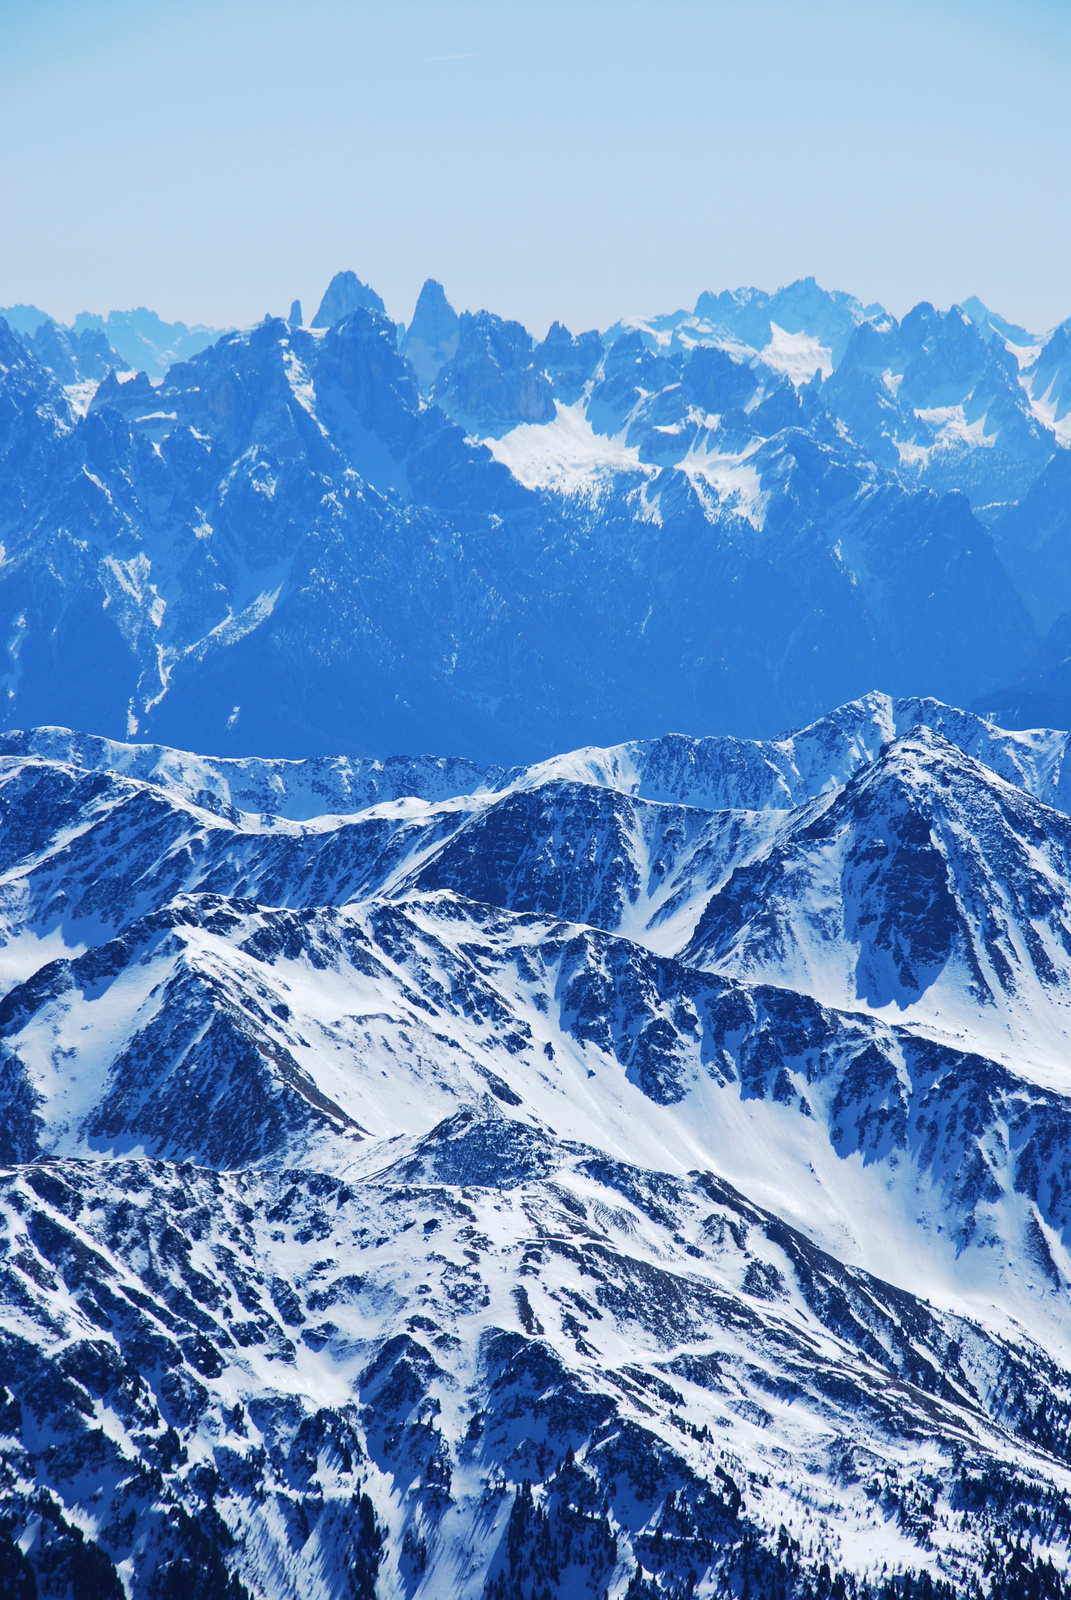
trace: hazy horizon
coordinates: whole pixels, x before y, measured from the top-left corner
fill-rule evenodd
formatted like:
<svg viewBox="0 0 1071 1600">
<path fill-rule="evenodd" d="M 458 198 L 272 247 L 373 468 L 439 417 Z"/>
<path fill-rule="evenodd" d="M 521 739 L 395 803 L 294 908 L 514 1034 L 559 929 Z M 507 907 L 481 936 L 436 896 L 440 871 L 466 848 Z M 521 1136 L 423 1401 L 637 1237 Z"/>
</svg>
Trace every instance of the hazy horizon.
<svg viewBox="0 0 1071 1600">
<path fill-rule="evenodd" d="M 51 308 L 30 301 L 14 302 L 8 307 L 0 307 L 0 315 L 6 309 L 12 310 L 16 308 L 43 312 L 70 327 L 81 316 L 97 316 L 105 319 L 112 313 L 133 314 L 144 311 L 157 314 L 165 324 L 182 323 L 194 331 L 204 328 L 220 334 L 231 328 L 253 327 L 266 316 L 286 317 L 294 299 L 301 304 L 304 325 L 310 325 L 318 309 L 323 291 L 310 297 L 294 296 L 289 304 L 266 308 L 260 317 L 229 324 L 212 323 L 203 318 L 168 318 L 160 315 L 158 307 L 152 305 L 93 307 L 81 307 L 73 318 L 56 317 Z M 667 304 L 623 316 L 613 317 L 596 325 L 597 331 L 604 333 L 619 322 L 652 320 L 678 312 L 695 310 L 693 302 L 673 304 Z M 710 284 L 707 289 L 716 294 L 726 290 L 737 291 L 755 289 L 773 294 L 792 284 Z M 410 307 L 408 314 L 386 305 L 388 314 L 400 326 L 408 326 L 415 307 Z M 453 305 L 458 313 L 484 311 L 498 312 L 498 308 L 493 303 L 482 306 Z M 947 311 L 953 305 L 963 306 L 974 297 L 964 295 L 946 304 L 936 306 L 937 311 Z M 551 323 L 547 322 L 535 325 L 526 324 L 528 330 L 538 338 L 544 337 Z M 835 292 L 853 293 L 843 286 L 819 284 L 820 288 Z M 1045 328 L 1026 328 L 1026 332 L 1043 337 L 1052 330 Z M 1005 314 L 1000 306 L 989 305 L 985 308 L 1001 317 Z M 574 325 L 570 331 L 580 333 L 589 331 L 581 325 Z M 1006 316 L 1005 321 L 1015 326 L 1016 319 Z M 905 306 L 900 316 L 912 308 Z M 371 283 L 369 287 L 377 290 L 378 285 Z M 354 269 L 340 267 L 340 271 Z M 447 298 L 452 299 L 447 288 Z M 885 312 L 891 307 L 883 306 Z"/>
<path fill-rule="evenodd" d="M 751 285 L 771 290 L 806 275 L 901 315 L 921 299 L 943 307 L 972 296 L 1036 333 L 1071 315 L 1071 221 L 1062 202 L 1071 119 L 1071 14 L 1053 0 L 924 6 L 913 0 L 820 0 L 805 9 L 786 0 L 666 0 L 656 9 L 637 0 L 497 0 L 312 0 L 310 5 L 102 0 L 91 8 L 62 0 L 31 7 L 0 0 L 0 195 L 6 220 L 0 263 L 0 304 L 33 303 L 67 323 L 78 313 L 147 306 L 166 319 L 224 327 L 285 313 L 296 296 L 310 316 L 333 272 L 347 267 L 378 289 L 394 319 L 408 321 L 423 279 L 438 277 L 457 309 L 487 307 L 540 333 L 555 318 L 576 330 L 693 305 L 700 292 Z"/>
</svg>

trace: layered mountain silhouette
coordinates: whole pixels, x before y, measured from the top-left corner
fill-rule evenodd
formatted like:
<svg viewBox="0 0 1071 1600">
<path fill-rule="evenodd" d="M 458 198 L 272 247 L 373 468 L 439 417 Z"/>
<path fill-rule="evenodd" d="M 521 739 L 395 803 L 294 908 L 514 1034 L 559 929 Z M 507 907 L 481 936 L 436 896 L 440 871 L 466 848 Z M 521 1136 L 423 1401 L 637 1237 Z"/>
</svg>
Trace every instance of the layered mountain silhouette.
<svg viewBox="0 0 1071 1600">
<path fill-rule="evenodd" d="M 807 281 L 775 295 L 703 296 L 695 312 L 578 337 L 556 323 L 542 341 L 487 311 L 455 315 L 440 285 L 428 282 L 401 340 L 378 295 L 350 272 L 336 275 L 310 328 L 272 318 L 173 364 L 162 380 L 83 353 L 53 324 L 2 336 L 3 492 L 11 508 L 0 580 L 9 725 L 66 724 L 114 739 L 133 735 L 226 755 L 453 750 L 485 765 L 527 762 L 566 747 L 666 730 L 772 736 L 880 683 L 892 692 L 981 705 L 1027 669 L 1062 594 L 1057 536 L 1017 535 L 1014 505 L 1059 504 L 1060 420 L 1033 396 L 1043 358 L 1049 399 L 1060 387 L 1060 334 L 1024 349 L 966 312 L 919 307 L 902 323 Z"/>
<path fill-rule="evenodd" d="M 6 729 L 0 740 L 0 1593 L 24 1600 L 441 1600 L 703 1600 L 1065 1600 L 1071 1541 L 1071 783 L 1064 515 L 1068 328 L 1037 338 L 976 302 L 895 318 L 814 283 L 702 295 L 694 309 L 577 335 L 556 322 L 542 339 L 486 310 L 456 312 L 434 280 L 401 330 L 373 288 L 342 272 L 307 327 L 301 310 L 220 336 L 131 311 L 62 326 L 27 306 L 0 323 L 0 601 Z"/>
</svg>

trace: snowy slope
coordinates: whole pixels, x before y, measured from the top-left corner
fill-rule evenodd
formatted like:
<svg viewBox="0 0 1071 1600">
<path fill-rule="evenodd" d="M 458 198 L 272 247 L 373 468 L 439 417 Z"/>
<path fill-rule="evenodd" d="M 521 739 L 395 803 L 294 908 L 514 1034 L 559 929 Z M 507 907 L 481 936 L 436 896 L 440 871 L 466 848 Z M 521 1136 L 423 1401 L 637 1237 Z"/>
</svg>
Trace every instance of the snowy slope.
<svg viewBox="0 0 1071 1600">
<path fill-rule="evenodd" d="M 1052 1334 L 1051 1285 L 1068 1281 L 1067 1082 L 1041 1082 L 1027 1064 L 999 1066 L 954 1039 L 824 1007 L 792 990 L 734 983 L 582 925 L 497 910 L 443 893 L 344 909 L 262 911 L 250 900 L 186 896 L 81 957 L 54 961 L 8 993 L 0 1014 L 9 1049 L 5 1074 L 8 1156 L 160 1155 L 225 1168 L 304 1162 L 336 1172 L 363 1140 L 417 1133 L 463 1107 L 506 1108 L 510 1117 L 670 1171 L 712 1166 L 850 1259 L 921 1293 L 936 1285 L 961 1308 L 993 1300 Z M 959 1121 L 971 1105 L 971 1137 L 966 1142 Z M 905 1227 L 914 1240 L 909 1258 L 901 1256 Z"/>
<path fill-rule="evenodd" d="M 1071 822 L 1036 795 L 1060 791 L 1063 735 L 1015 736 L 944 706 L 872 696 L 774 744 L 674 738 L 578 752 L 530 769 L 490 774 L 447 762 L 228 763 L 46 730 L 8 737 L 0 784 L 5 988 L 0 1004 L 0 1204 L 8 1242 L 0 1257 L 0 1422 L 5 1439 L 3 1562 L 29 1565 L 56 1600 L 90 1557 L 137 1596 L 415 1596 L 567 1593 L 703 1595 L 755 1575 L 802 1597 L 823 1563 L 876 1591 L 901 1567 L 962 1592 L 978 1573 L 1065 1566 L 1071 1515 L 1071 1163 L 1071 1089 L 1053 1043 L 1070 974 Z M 363 809 L 304 816 L 319 793 Z M 850 987 L 854 975 L 900 985 L 892 997 Z M 265 796 L 291 807 L 293 817 L 234 804 Z M 428 791 L 383 799 L 385 784 Z M 444 793 L 474 773 L 476 793 Z"/>
<path fill-rule="evenodd" d="M 359 1174 L 217 1174 L 136 1160 L 28 1167 L 3 1177 L 7 1501 L 39 1572 L 65 1583 L 86 1537 L 139 1592 L 311 1597 L 529 1594 L 550 1578 L 562 1593 L 619 1593 L 645 1570 L 695 1593 L 696 1582 L 803 1581 L 825 1563 L 872 1579 L 902 1567 L 962 1582 L 983 1565 L 989 1545 L 1029 1528 L 1032 1564 L 1062 1550 L 1070 1477 L 1038 1443 L 1023 1389 L 1043 1383 L 1051 1395 L 1045 1444 L 1066 1424 L 1068 1375 L 1034 1345 L 1011 1346 L 839 1264 L 708 1173 L 675 1181 L 502 1120 L 462 1114 L 417 1140 L 375 1149 Z"/>
<path fill-rule="evenodd" d="M 501 769 L 482 769 L 462 758 L 392 757 L 383 760 L 344 756 L 290 761 L 258 758 L 232 759 L 205 757 L 161 746 L 131 744 L 74 733 L 61 727 L 0 734 L 0 757 L 29 756 L 135 778 L 211 810 L 223 807 L 305 820 L 325 815 L 357 812 L 379 802 L 413 796 L 432 801 L 495 787 L 503 775 Z"/>
<path fill-rule="evenodd" d="M 1064 773 L 1068 734 L 1044 728 L 1012 733 L 977 715 L 925 698 L 895 698 L 876 692 L 840 707 L 807 727 L 775 740 L 746 740 L 725 736 L 691 737 L 675 734 L 603 748 L 588 747 L 522 768 L 482 768 L 459 758 L 395 756 L 380 760 L 341 756 L 300 761 L 213 758 L 153 745 L 126 744 L 51 727 L 0 733 L 0 759 L 34 757 L 140 779 L 198 806 L 217 812 L 221 806 L 304 821 L 327 814 L 349 814 L 386 801 L 411 797 L 428 801 L 538 786 L 553 779 L 599 785 L 641 798 L 716 809 L 788 809 L 841 784 L 861 766 L 875 759 L 883 744 L 917 726 L 927 726 L 1010 782 L 1061 810 L 1071 807 L 1071 771 Z"/>
<path fill-rule="evenodd" d="M 788 818 L 768 847 L 737 869 L 707 905 L 685 958 L 734 975 L 778 981 L 832 1003 L 928 1021 L 945 1037 L 964 1039 L 1014 1062 L 1017 1070 L 1063 1089 L 1068 1086 L 1071 930 L 1071 829 L 1066 818 L 1006 784 L 928 730 L 918 729 L 896 741 L 838 792 L 802 807 Z"/>
<path fill-rule="evenodd" d="M 27 976 L 10 994 L 11 1017 L 40 1015 L 45 1040 L 54 1040 L 65 995 L 94 972 L 110 991 L 117 974 L 132 969 L 101 1011 L 91 1009 L 74 1027 L 77 1056 L 89 1049 L 89 1016 L 104 1016 L 98 1059 L 114 1063 L 132 1037 L 147 1035 L 139 1055 L 155 1061 L 158 1028 L 173 1028 L 171 986 L 177 1012 L 193 1017 L 195 1042 L 221 983 L 233 997 L 228 1015 L 240 1016 L 250 984 L 262 996 L 252 1014 L 272 1010 L 263 996 L 279 983 L 231 951 L 245 948 L 253 933 L 241 931 L 259 903 L 293 908 L 300 943 L 314 928 L 304 907 L 346 906 L 429 893 L 438 907 L 457 905 L 463 931 L 471 917 L 491 919 L 479 933 L 461 933 L 463 948 L 487 943 L 495 916 L 472 903 L 492 904 L 509 914 L 496 936 L 547 950 L 555 946 L 545 918 L 569 919 L 564 926 L 601 928 L 618 939 L 599 960 L 585 953 L 581 967 L 638 963 L 640 1009 L 614 1045 L 612 1032 L 592 1036 L 600 1047 L 623 1052 L 643 1081 L 641 1061 L 706 1061 L 715 1047 L 701 1037 L 688 1041 L 691 1001 L 677 1019 L 650 996 L 692 979 L 658 963 L 690 940 L 689 958 L 703 965 L 729 963 L 750 979 L 787 983 L 853 1009 L 879 1007 L 884 996 L 859 995 L 843 975 L 879 962 L 881 924 L 875 954 L 864 959 L 844 922 L 830 934 L 828 890 L 795 889 L 780 913 L 771 886 L 789 858 L 818 884 L 850 880 L 859 837 L 866 856 L 876 826 L 874 808 L 907 838 L 932 796 L 937 793 L 949 815 L 949 838 L 959 842 L 948 868 L 936 857 L 927 882 L 949 905 L 955 933 L 937 928 L 927 906 L 911 924 L 894 897 L 904 890 L 895 850 L 890 861 L 891 916 L 906 937 L 930 940 L 910 996 L 900 980 L 889 1020 L 918 1018 L 932 1025 L 934 1007 L 968 996 L 968 1015 L 946 1020 L 942 1037 L 960 1053 L 987 1044 L 1007 1057 L 1007 1029 L 1026 1026 L 1032 1054 L 1011 1064 L 1031 1082 L 1059 1091 L 1062 1081 L 1045 1068 L 1043 998 L 1056 1019 L 1062 1008 L 1061 899 L 1050 886 L 1067 878 L 1066 861 L 1056 853 L 1067 822 L 952 751 L 919 769 L 918 737 L 902 741 L 845 786 L 787 816 L 784 811 L 707 813 L 695 808 L 645 802 L 595 785 L 557 781 L 474 800 L 428 805 L 387 804 L 353 818 L 302 825 L 233 814 L 229 818 L 168 801 L 158 790 L 34 762 L 16 767 L 8 786 L 20 792 L 8 810 L 5 837 L 11 843 L 4 892 L 11 982 Z M 515 987 L 487 1002 L 489 1016 L 522 1015 L 533 1039 L 551 1012 L 564 978 L 540 977 L 535 997 Z M 333 1069 L 292 1038 L 276 1039 L 321 1094 L 363 1128 L 362 1103 L 349 1100 Z M 418 994 L 434 977 L 437 992 L 463 995 L 462 1012 L 479 986 L 469 959 L 460 957 L 460 976 L 437 971 L 445 956 L 428 955 L 404 980 Z M 519 1066 L 495 1033 L 490 1043 L 466 1034 L 454 1041 L 505 1083 Z M 316 1002 L 317 1030 L 331 1029 L 339 1014 L 358 1014 L 374 1003 L 343 984 L 346 996 Z M 226 934 L 222 950 L 208 940 L 209 976 L 203 974 L 198 941 L 176 970 L 174 950 L 186 950 L 186 918 Z M 988 987 L 983 1006 L 969 999 L 974 968 L 984 966 Z M 404 979 L 376 967 L 370 990 L 380 996 Z M 363 959 L 378 961 L 375 934 L 346 933 L 366 950 Z M 756 930 L 776 929 L 764 944 L 749 932 L 747 903 L 758 907 Z M 999 966 L 1000 940 L 1016 959 L 1015 982 Z M 49 1113 L 77 1140 L 79 1119 L 64 1112 Z M 536 917 L 536 932 L 511 931 L 514 917 Z M 888 973 L 917 958 L 896 946 Z M 852 904 L 852 917 L 864 928 L 872 921 L 866 905 Z M 732 952 L 717 946 L 718 931 L 728 921 Z M 792 938 L 812 952 L 809 962 L 787 948 Z M 50 1072 L 51 1043 L 33 1072 Z M 415 925 L 404 924 L 403 946 L 412 946 Z M 40 829 L 49 800 L 53 829 Z M 543 1107 L 556 1126 L 561 1106 Z M 930 948 L 939 931 L 949 950 Z M 341 934 L 329 933 L 327 946 L 336 950 Z M 155 923 L 156 908 L 176 907 Z M 155 960 L 166 967 L 149 981 Z M 27 818 L 39 825 L 36 836 L 27 831 Z"/>
</svg>

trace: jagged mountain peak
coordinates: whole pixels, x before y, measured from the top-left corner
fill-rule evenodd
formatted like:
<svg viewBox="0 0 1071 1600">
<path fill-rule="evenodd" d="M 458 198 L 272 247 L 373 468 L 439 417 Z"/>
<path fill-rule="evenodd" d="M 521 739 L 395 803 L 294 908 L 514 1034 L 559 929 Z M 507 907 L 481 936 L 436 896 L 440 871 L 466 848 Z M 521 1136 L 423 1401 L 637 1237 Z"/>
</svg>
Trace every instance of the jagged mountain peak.
<svg viewBox="0 0 1071 1600">
<path fill-rule="evenodd" d="M 9 307 L 0 308 L 0 317 L 5 321 L 12 332 L 18 335 L 32 335 L 44 323 L 50 319 L 48 313 L 33 305 L 17 304 Z"/>
<path fill-rule="evenodd" d="M 222 337 L 226 330 L 202 325 L 189 326 L 182 321 L 166 322 L 156 313 L 143 307 L 126 311 L 110 311 L 106 317 L 97 314 L 79 313 L 72 326 L 76 336 L 90 330 L 101 334 L 131 368 L 146 372 L 153 378 L 163 377 L 173 364 L 190 358 Z"/>
<path fill-rule="evenodd" d="M 1024 352 L 1031 352 L 1042 343 L 1042 339 L 1016 324 L 1012 323 L 986 306 L 977 296 L 969 296 L 961 302 L 962 308 L 987 337 L 1000 339 L 1006 344 Z"/>
<path fill-rule="evenodd" d="M 427 392 L 443 366 L 451 360 L 457 352 L 460 326 L 457 314 L 447 299 L 442 284 L 428 278 L 420 291 L 411 321 L 400 341 L 399 348 L 412 365 L 422 390 Z"/>
<path fill-rule="evenodd" d="M 862 322 L 854 330 L 823 397 L 864 448 L 906 481 L 922 481 L 942 490 L 956 481 L 975 505 L 1019 496 L 1051 455 L 1055 441 L 1024 383 L 1017 351 L 958 305 L 943 312 L 922 301 L 899 322 L 887 315 Z"/>
<path fill-rule="evenodd" d="M 989 536 L 960 501 L 906 491 L 897 467 L 872 460 L 805 367 L 701 342 L 649 348 L 638 329 L 611 344 L 555 326 L 538 346 L 524 329 L 483 312 L 459 320 L 459 347 L 435 374 L 430 404 L 393 322 L 366 304 L 321 330 L 272 318 L 172 365 L 165 380 L 105 378 L 84 417 L 35 405 L 12 366 L 3 380 L 23 441 L 4 455 L 4 502 L 22 508 L 4 535 L 0 623 L 20 646 L 1 663 L 11 722 L 80 725 L 112 738 L 141 737 L 220 753 L 296 756 L 329 750 L 457 749 L 481 765 L 507 766 L 579 744 L 609 744 L 647 728 L 772 735 L 878 683 L 965 703 L 1020 672 L 1037 642 Z M 311 641 L 312 679 L 290 670 L 293 639 Z M 87 652 L 107 666 L 90 678 L 67 668 Z"/>
<path fill-rule="evenodd" d="M 865 308 L 850 294 L 822 289 L 812 277 L 805 277 L 771 294 L 752 288 L 700 294 L 693 314 L 712 330 L 735 340 L 756 353 L 767 353 L 775 360 L 784 359 L 790 353 L 778 339 L 778 332 L 811 341 L 816 365 L 832 370 L 838 364 L 853 328 L 877 307 Z"/>
<path fill-rule="evenodd" d="M 919 727 L 896 739 L 834 794 L 812 801 L 790 817 L 765 851 L 737 869 L 706 907 L 685 957 L 738 976 L 786 983 L 836 1005 L 890 1011 L 938 1026 L 944 1036 L 969 1037 L 1000 1053 L 1025 1051 L 1024 1069 L 1045 1082 L 1062 1080 L 1071 1012 L 1066 962 L 1071 948 L 1071 911 L 1066 887 L 1071 869 L 1071 825 L 1066 817 L 1000 779 L 931 729 Z"/>
<path fill-rule="evenodd" d="M 463 312 L 459 320 L 458 339 L 455 355 L 440 369 L 431 390 L 432 398 L 469 429 L 489 437 L 518 424 L 548 423 L 556 414 L 552 383 L 534 353 L 534 341 L 523 325 L 482 310 L 475 313 Z"/>
<path fill-rule="evenodd" d="M 111 373 L 129 371 L 129 363 L 109 343 L 103 330 L 92 327 L 74 333 L 48 318 L 30 335 L 24 335 L 38 360 L 54 374 L 74 403 L 84 410 L 101 381 Z"/>
<path fill-rule="evenodd" d="M 350 313 L 363 308 L 385 314 L 385 305 L 378 293 L 368 285 L 360 281 L 352 270 L 345 270 L 335 274 L 328 285 L 311 326 L 318 329 L 332 327 Z"/>
</svg>

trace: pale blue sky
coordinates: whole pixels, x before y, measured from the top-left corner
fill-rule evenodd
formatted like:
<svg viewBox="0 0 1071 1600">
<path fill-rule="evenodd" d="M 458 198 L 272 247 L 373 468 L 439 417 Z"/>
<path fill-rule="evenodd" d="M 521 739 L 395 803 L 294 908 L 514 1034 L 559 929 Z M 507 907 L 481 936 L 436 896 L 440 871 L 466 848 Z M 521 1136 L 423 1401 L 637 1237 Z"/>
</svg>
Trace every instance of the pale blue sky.
<svg viewBox="0 0 1071 1600">
<path fill-rule="evenodd" d="M 556 315 L 576 329 L 693 303 L 699 291 L 752 283 L 769 289 L 807 274 L 901 313 L 922 297 L 943 306 L 971 294 L 1038 331 L 1071 314 L 1071 5 L 1062 0 L 502 0 L 0 0 L 0 304 L 31 300 L 58 316 L 142 304 L 190 322 L 247 323 L 301 296 L 309 316 L 331 272 L 350 267 L 380 290 L 392 315 L 407 321 L 423 278 L 438 276 L 457 307 L 488 306 L 541 332 Z"/>
</svg>

